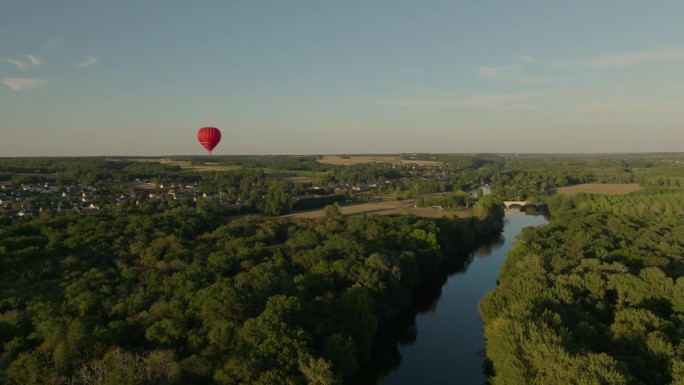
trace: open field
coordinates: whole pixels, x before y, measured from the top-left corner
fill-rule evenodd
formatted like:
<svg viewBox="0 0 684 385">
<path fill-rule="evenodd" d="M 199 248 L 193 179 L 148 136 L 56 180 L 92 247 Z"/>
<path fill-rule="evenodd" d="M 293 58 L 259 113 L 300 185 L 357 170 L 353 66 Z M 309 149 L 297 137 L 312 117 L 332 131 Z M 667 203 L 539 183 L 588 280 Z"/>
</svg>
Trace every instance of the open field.
<svg viewBox="0 0 684 385">
<path fill-rule="evenodd" d="M 448 215 L 455 215 L 461 217 L 466 217 L 470 216 L 470 211 L 460 211 L 438 210 L 430 208 L 420 208 L 414 207 L 414 203 L 411 199 L 404 201 L 393 201 L 362 203 L 341 205 L 341 212 L 346 215 L 373 214 L 389 215 L 390 214 L 399 214 L 408 212 L 418 216 L 429 217 L 440 217 Z M 315 209 L 288 214 L 283 217 L 296 218 L 320 218 L 325 216 L 324 209 Z"/>
<path fill-rule="evenodd" d="M 555 192 L 559 194 L 563 194 L 572 196 L 582 192 L 587 193 L 614 195 L 628 194 L 641 189 L 640 185 L 635 183 L 627 184 L 609 184 L 590 183 L 586 184 L 582 184 L 557 188 Z"/>
<path fill-rule="evenodd" d="M 338 165 L 349 165 L 371 163 L 409 164 L 416 164 L 434 166 L 439 166 L 443 165 L 443 162 L 435 161 L 423 160 L 401 159 L 395 156 L 352 156 L 346 157 L 330 155 L 325 155 L 318 162 L 320 163 Z"/>
<path fill-rule="evenodd" d="M 436 218 L 446 216 L 456 216 L 462 218 L 466 218 L 471 216 L 471 210 L 438 210 L 430 208 L 425 208 L 415 207 L 408 210 L 408 211 L 413 214 L 417 216 L 432 218 Z"/>
<path fill-rule="evenodd" d="M 143 158 L 139 159 L 130 159 L 130 161 L 143 162 L 158 162 L 162 164 L 169 165 L 175 165 L 180 166 L 183 170 L 196 171 L 231 171 L 238 170 L 242 168 L 241 166 L 229 165 L 221 165 L 213 163 L 208 163 L 201 165 L 194 165 L 189 161 L 175 160 L 159 158 L 160 159 L 154 159 Z"/>
<path fill-rule="evenodd" d="M 133 187 L 137 189 L 149 190 L 153 190 L 158 188 L 157 184 L 146 182 L 124 182 L 123 184 L 132 186 Z"/>
<path fill-rule="evenodd" d="M 237 165 L 222 165 L 215 163 L 207 163 L 200 165 L 193 165 L 190 161 L 166 159 L 167 158 L 140 158 L 138 159 L 127 159 L 131 161 L 142 162 L 158 162 L 167 165 L 175 165 L 180 167 L 184 170 L 201 172 L 220 171 L 233 171 L 242 169 L 244 167 Z M 323 176 L 326 172 L 302 170 L 284 170 L 268 168 L 261 168 L 268 176 L 274 179 L 289 179 L 301 183 L 313 181 L 317 177 Z"/>
<path fill-rule="evenodd" d="M 283 178 L 285 179 L 297 177 L 314 178 L 321 177 L 327 173 L 322 171 L 302 170 L 289 170 L 281 169 L 265 168 L 261 168 L 269 177 L 274 178 Z"/>
</svg>

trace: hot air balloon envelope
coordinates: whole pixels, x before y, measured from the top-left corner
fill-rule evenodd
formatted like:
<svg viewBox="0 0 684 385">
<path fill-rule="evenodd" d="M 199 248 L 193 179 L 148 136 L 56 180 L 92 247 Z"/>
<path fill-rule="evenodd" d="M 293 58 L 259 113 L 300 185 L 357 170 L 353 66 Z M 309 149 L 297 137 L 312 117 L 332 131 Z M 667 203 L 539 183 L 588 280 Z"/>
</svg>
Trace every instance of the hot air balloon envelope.
<svg viewBox="0 0 684 385">
<path fill-rule="evenodd" d="M 221 133 L 218 128 L 212 127 L 203 127 L 198 131 L 197 136 L 199 141 L 206 150 L 211 154 L 211 152 L 221 140 Z"/>
</svg>

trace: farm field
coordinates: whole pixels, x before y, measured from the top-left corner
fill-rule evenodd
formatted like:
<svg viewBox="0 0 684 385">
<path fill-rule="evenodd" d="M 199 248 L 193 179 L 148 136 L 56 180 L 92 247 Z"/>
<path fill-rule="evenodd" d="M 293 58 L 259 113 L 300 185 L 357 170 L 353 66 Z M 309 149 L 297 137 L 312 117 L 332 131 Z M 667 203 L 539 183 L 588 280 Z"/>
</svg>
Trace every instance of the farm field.
<svg viewBox="0 0 684 385">
<path fill-rule="evenodd" d="M 289 170 L 283 169 L 265 168 L 261 168 L 268 176 L 272 178 L 277 179 L 283 178 L 301 182 L 307 180 L 303 179 L 298 180 L 292 178 L 308 178 L 309 180 L 313 180 L 326 174 L 327 173 L 322 171 L 304 170 Z"/>
<path fill-rule="evenodd" d="M 372 163 L 408 164 L 417 164 L 435 166 L 443 165 L 443 162 L 437 161 L 422 160 L 400 159 L 395 156 L 354 156 L 346 157 L 330 155 L 325 155 L 319 161 L 318 163 L 338 165 L 348 165 Z"/>
<path fill-rule="evenodd" d="M 408 212 L 418 216 L 435 218 L 450 215 L 455 215 L 461 217 L 466 217 L 470 216 L 470 211 L 461 211 L 437 210 L 430 208 L 424 208 L 414 207 L 414 203 L 411 199 L 404 201 L 397 201 L 375 202 L 341 205 L 341 212 L 346 215 L 367 214 L 379 214 L 384 215 L 397 214 Z M 282 217 L 295 218 L 320 218 L 325 216 L 324 209 L 317 209 L 298 212 L 285 215 Z"/>
<path fill-rule="evenodd" d="M 162 164 L 169 165 L 173 165 L 180 166 L 182 169 L 190 171 L 196 171 L 200 172 L 205 171 L 231 171 L 238 170 L 242 168 L 242 166 L 226 165 L 213 164 L 209 163 L 201 165 L 193 165 L 190 161 L 166 159 L 162 158 L 156 159 L 140 158 L 142 159 L 130 159 L 131 161 L 142 162 L 158 162 Z"/>
<path fill-rule="evenodd" d="M 215 163 L 207 163 L 200 165 L 193 165 L 190 161 L 180 160 L 175 160 L 163 158 L 140 158 L 138 159 L 130 159 L 130 161 L 145 162 L 158 162 L 167 165 L 176 165 L 187 171 L 207 172 L 216 171 L 233 171 L 242 169 L 244 166 L 232 165 L 223 165 Z M 320 177 L 326 172 L 303 170 L 285 170 L 270 168 L 261 168 L 268 176 L 274 179 L 287 179 L 297 183 L 304 183 L 314 181 L 316 177 Z"/>
<path fill-rule="evenodd" d="M 621 195 L 630 193 L 641 189 L 640 185 L 636 183 L 624 184 L 611 184 L 590 183 L 586 184 L 582 184 L 557 188 L 555 193 L 573 196 L 579 193 L 589 193 L 613 195 Z"/>
</svg>

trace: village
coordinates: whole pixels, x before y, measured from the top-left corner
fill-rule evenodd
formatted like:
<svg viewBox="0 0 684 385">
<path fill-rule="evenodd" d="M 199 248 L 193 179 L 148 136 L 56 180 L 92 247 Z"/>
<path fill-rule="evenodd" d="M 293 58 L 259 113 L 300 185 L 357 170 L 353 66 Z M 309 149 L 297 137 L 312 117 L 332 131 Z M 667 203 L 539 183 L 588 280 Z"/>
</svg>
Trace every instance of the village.
<svg viewBox="0 0 684 385">
<path fill-rule="evenodd" d="M 45 210 L 51 210 L 55 212 L 73 211 L 82 214 L 95 213 L 105 206 L 110 205 L 119 206 L 127 204 L 139 204 L 153 200 L 157 200 L 161 202 L 176 201 L 191 201 L 195 202 L 199 199 L 218 199 L 218 194 L 214 195 L 200 192 L 196 185 L 156 185 L 150 182 L 146 182 L 146 187 L 129 192 L 121 192 L 101 187 L 97 188 L 91 185 L 77 184 L 65 186 L 57 186 L 48 182 L 43 183 L 14 185 L 7 183 L 0 184 L 0 214 L 8 215 L 14 217 L 22 217 L 36 215 Z"/>
<path fill-rule="evenodd" d="M 34 216 L 46 211 L 53 213 L 75 212 L 84 215 L 96 213 L 105 207 L 120 206 L 122 211 L 129 206 L 155 202 L 161 204 L 195 206 L 199 200 L 214 200 L 225 210 L 231 212 L 239 212 L 250 204 L 237 195 L 211 188 L 193 178 L 184 178 L 176 176 L 172 182 L 164 182 L 155 177 L 147 178 L 139 178 L 129 181 L 115 180 L 99 181 L 95 183 L 57 183 L 47 178 L 43 181 L 34 183 L 18 183 L 11 181 L 0 181 L 0 216 L 18 218 Z M 293 204 L 293 208 L 311 208 L 334 202 L 377 201 L 381 195 L 398 191 L 408 192 L 409 186 L 439 183 L 443 185 L 449 184 L 453 175 L 451 170 L 444 170 L 440 167 L 427 167 L 412 165 L 392 166 L 393 171 L 382 175 L 339 174 L 334 178 L 323 177 L 319 179 L 298 180 L 281 176 L 269 175 L 268 181 L 279 180 L 289 184 L 287 191 Z M 260 198 L 266 198 L 267 183 L 259 191 Z"/>
</svg>

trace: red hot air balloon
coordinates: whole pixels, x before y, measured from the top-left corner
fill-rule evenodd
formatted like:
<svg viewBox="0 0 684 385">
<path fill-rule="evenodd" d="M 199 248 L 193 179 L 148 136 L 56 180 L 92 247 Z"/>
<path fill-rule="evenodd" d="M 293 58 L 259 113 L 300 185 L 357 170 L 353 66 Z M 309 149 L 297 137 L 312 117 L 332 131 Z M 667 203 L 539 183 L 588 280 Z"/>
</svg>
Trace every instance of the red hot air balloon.
<svg viewBox="0 0 684 385">
<path fill-rule="evenodd" d="M 221 140 L 221 133 L 218 128 L 212 127 L 203 127 L 198 131 L 197 136 L 199 141 L 207 150 L 211 155 L 211 152 Z"/>
</svg>

